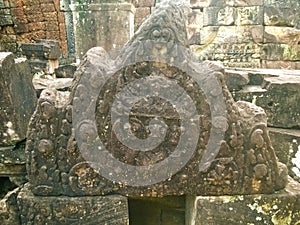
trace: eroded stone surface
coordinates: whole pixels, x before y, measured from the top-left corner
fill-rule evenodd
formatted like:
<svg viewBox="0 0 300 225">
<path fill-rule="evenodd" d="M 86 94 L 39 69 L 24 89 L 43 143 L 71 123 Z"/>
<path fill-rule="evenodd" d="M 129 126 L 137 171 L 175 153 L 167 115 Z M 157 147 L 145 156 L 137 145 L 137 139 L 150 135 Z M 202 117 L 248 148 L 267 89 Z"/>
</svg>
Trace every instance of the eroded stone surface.
<svg viewBox="0 0 300 225">
<path fill-rule="evenodd" d="M 200 7 L 203 9 L 203 24 L 198 26 L 200 35 L 200 42 L 196 43 L 191 42 L 193 50 L 197 56 L 201 60 L 205 59 L 222 61 L 226 67 L 251 68 L 276 68 L 295 69 L 299 68 L 298 62 L 299 60 L 299 28 L 300 24 L 299 15 L 299 1 L 293 0 L 287 2 L 283 1 L 265 1 L 259 0 L 247 1 L 224 0 L 220 1 L 191 1 L 191 6 L 194 10 Z"/>
<path fill-rule="evenodd" d="M 8 193 L 7 194 L 0 202 L 0 216 L 1 224 L 6 225 L 13 225 L 11 224 L 17 225 L 21 225 L 19 216 L 21 216 L 19 214 L 17 202 L 17 196 L 20 190 L 20 188 L 16 188 L 16 189 Z"/>
<path fill-rule="evenodd" d="M 12 53 L 6 52 L 2 52 L 0 55 L 0 103 L 0 146 L 6 146 L 13 145 L 19 141 L 25 139 L 28 123 L 36 104 L 37 99 L 31 81 L 32 77 L 29 65 L 25 59 L 15 59 Z"/>
<path fill-rule="evenodd" d="M 270 137 L 272 142 L 275 147 L 275 150 L 277 155 L 281 162 L 285 163 L 288 167 L 289 171 L 289 175 L 294 179 L 298 181 L 300 181 L 300 130 L 287 129 L 273 128 L 269 128 Z"/>
<path fill-rule="evenodd" d="M 119 2 L 111 1 L 94 1 L 93 4 L 79 3 L 76 1 L 71 1 L 70 8 L 72 13 L 74 28 L 74 34 L 76 53 L 76 58 L 82 59 L 85 53 L 91 48 L 97 46 L 103 46 L 107 51 L 112 50 L 110 51 L 118 50 L 131 38 L 134 32 L 134 11 L 135 9 L 131 1 L 124 0 Z"/>
<path fill-rule="evenodd" d="M 201 225 L 210 224 L 227 225 L 250 224 L 261 225 L 265 224 L 270 225 L 288 225 L 297 224 L 300 220 L 299 183 L 291 180 L 286 189 L 274 194 L 266 195 L 253 195 L 221 196 L 199 196 L 194 199 L 189 199 L 191 212 L 194 216 L 189 224 Z"/>
<path fill-rule="evenodd" d="M 46 89 L 55 89 L 59 91 L 65 92 L 66 98 L 69 93 L 70 92 L 73 79 L 74 78 L 60 78 L 56 79 L 50 78 L 42 78 L 41 76 L 37 76 L 33 78 L 32 82 L 37 94 L 37 96 L 40 96 L 42 91 Z"/>
<path fill-rule="evenodd" d="M 17 204 L 19 205 L 20 221 L 22 225 L 37 224 L 44 224 L 55 225 L 59 224 L 63 225 L 76 224 L 85 224 L 89 225 L 96 224 L 119 225 L 129 225 L 127 197 L 118 195 L 100 196 L 78 197 L 67 197 L 61 196 L 57 198 L 49 197 L 42 197 L 34 196 L 30 191 L 26 185 L 20 192 L 17 197 Z"/>
<path fill-rule="evenodd" d="M 71 65 L 65 65 L 61 66 L 56 69 L 55 70 L 55 74 L 56 78 L 73 78 L 74 76 L 74 74 L 77 68 L 77 66 L 73 64 L 69 64 Z"/>
<path fill-rule="evenodd" d="M 247 72 L 250 79 L 248 84 L 243 87 L 240 91 L 234 93 L 234 98 L 237 100 L 243 100 L 255 103 L 257 105 L 265 109 L 268 117 L 268 125 L 273 127 L 286 128 L 296 128 L 300 126 L 299 115 L 299 105 L 295 103 L 300 101 L 299 85 L 300 83 L 300 74 L 299 70 L 294 71 L 282 70 L 247 70 L 242 71 L 243 74 Z"/>
<path fill-rule="evenodd" d="M 264 24 L 268 26 L 278 26 L 295 27 L 299 29 L 299 11 L 297 10 L 299 6 L 285 7 L 279 7 L 275 5 L 270 5 L 272 6 L 265 6 L 264 20 Z"/>
<path fill-rule="evenodd" d="M 0 147 L 0 176 L 5 177 L 16 177 L 21 176 L 25 177 L 26 175 L 26 170 L 25 166 L 26 162 L 25 157 L 25 147 L 23 143 L 22 145 L 13 147 Z"/>
<path fill-rule="evenodd" d="M 223 68 L 216 64 L 208 62 L 197 63 L 187 47 L 188 41 L 185 31 L 184 10 L 176 5 L 169 3 L 163 4 L 144 23 L 139 30 L 123 49 L 120 55 L 114 62 L 102 48 L 93 48 L 87 54 L 77 72 L 69 100 L 64 99 L 62 93 L 50 89 L 43 92 L 29 127 L 27 146 L 29 180 L 34 194 L 41 195 L 93 195 L 117 193 L 133 196 L 156 196 L 194 194 L 211 195 L 235 194 L 271 193 L 284 187 L 287 179 L 287 170 L 282 164 L 278 163 L 267 132 L 266 115 L 262 109 L 248 102 L 234 102 L 225 84 L 223 77 Z"/>
</svg>

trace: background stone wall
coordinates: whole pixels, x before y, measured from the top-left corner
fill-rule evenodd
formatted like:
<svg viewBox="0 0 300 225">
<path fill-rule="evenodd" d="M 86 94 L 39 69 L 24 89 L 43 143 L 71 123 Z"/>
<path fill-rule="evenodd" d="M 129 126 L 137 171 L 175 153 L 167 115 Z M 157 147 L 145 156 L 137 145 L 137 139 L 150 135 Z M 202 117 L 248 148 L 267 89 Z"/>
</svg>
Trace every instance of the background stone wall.
<svg viewBox="0 0 300 225">
<path fill-rule="evenodd" d="M 231 67 L 300 69 L 300 0 L 190 0 L 192 11 L 189 17 L 188 27 L 191 47 L 199 59 L 219 60 L 223 62 L 225 66 Z M 78 48 L 81 44 L 81 36 L 86 36 L 87 40 L 83 44 L 91 47 L 102 44 L 93 33 L 81 35 L 76 30 L 78 21 L 83 26 L 84 20 L 76 21 L 72 7 L 82 6 L 86 7 L 90 4 L 120 4 L 126 2 L 130 4 L 135 8 L 134 18 L 134 29 L 138 29 L 139 25 L 150 15 L 154 7 L 162 0 L 135 0 L 131 1 L 117 0 L 98 1 L 40 0 L 0 0 L 0 51 L 10 51 L 15 53 L 19 52 L 20 43 L 27 43 L 42 39 L 53 39 L 59 41 L 63 56 L 77 55 L 81 57 L 85 52 L 78 52 Z M 108 37 L 104 38 L 110 43 L 118 37 L 123 44 L 132 32 L 120 32 L 119 27 L 126 26 L 130 29 L 133 25 L 122 25 L 118 19 L 109 19 L 116 16 L 108 14 L 108 32 L 104 32 Z M 93 29 L 93 24 L 85 25 L 92 28 L 90 30 L 96 29 L 98 24 L 104 23 L 100 16 L 94 16 L 96 21 Z M 126 23 L 133 23 L 133 21 L 121 19 Z M 115 20 L 118 24 L 114 25 Z"/>
<path fill-rule="evenodd" d="M 139 29 L 138 28 L 146 18 L 150 15 L 153 10 L 154 5 L 155 7 L 156 1 L 154 0 L 138 0 L 136 4 L 135 22 L 135 30 Z"/>
<path fill-rule="evenodd" d="M 51 39 L 58 40 L 63 54 L 66 55 L 68 51 L 67 46 L 65 24 L 64 14 L 59 10 L 59 0 L 0 0 L 0 51 L 10 51 L 16 53 L 20 51 L 21 43 L 29 43 L 41 39 Z"/>
<path fill-rule="evenodd" d="M 192 27 L 200 32 L 200 40 L 193 43 L 193 48 L 199 59 L 218 60 L 222 61 L 225 66 L 234 67 L 278 68 L 295 69 L 300 69 L 300 49 L 299 45 L 300 37 L 300 19 L 299 12 L 300 2 L 297 0 L 287 0 L 289 1 L 278 0 L 191 0 L 193 11 L 191 22 Z"/>
</svg>

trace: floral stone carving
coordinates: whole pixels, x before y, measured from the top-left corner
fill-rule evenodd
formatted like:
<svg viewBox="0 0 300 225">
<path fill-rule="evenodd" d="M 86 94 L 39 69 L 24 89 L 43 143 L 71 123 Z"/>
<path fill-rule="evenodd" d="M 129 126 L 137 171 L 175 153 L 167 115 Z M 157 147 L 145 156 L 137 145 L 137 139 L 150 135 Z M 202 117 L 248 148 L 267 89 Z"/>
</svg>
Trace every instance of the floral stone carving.
<svg viewBox="0 0 300 225">
<path fill-rule="evenodd" d="M 185 21 L 185 6 L 168 2 L 161 4 L 156 10 L 142 25 L 135 35 L 124 47 L 117 58 L 112 60 L 102 48 L 92 48 L 85 56 L 75 75 L 72 91 L 69 95 L 55 90 L 47 90 L 42 93 L 29 127 L 27 144 L 28 170 L 32 192 L 37 195 L 64 195 L 75 196 L 117 193 L 129 196 L 158 196 L 191 194 L 196 195 L 217 195 L 270 193 L 285 187 L 287 180 L 287 171 L 286 166 L 278 162 L 268 134 L 266 114 L 263 109 L 247 102 L 234 102 L 225 84 L 223 77 L 223 68 L 215 63 L 207 62 L 197 62 L 188 48 Z"/>
</svg>

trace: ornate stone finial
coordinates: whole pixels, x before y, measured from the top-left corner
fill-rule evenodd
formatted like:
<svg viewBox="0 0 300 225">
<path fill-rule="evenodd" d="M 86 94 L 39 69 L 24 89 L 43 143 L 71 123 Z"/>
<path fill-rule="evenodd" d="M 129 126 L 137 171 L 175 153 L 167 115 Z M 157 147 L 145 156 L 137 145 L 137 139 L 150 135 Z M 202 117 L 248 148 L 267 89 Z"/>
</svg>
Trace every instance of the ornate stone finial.
<svg viewBox="0 0 300 225">
<path fill-rule="evenodd" d="M 187 14 L 190 9 L 185 1 L 168 1 L 170 0 L 161 2 L 157 7 L 155 11 L 149 16 L 139 28 L 131 40 L 123 48 L 118 59 L 122 61 L 120 64 L 129 64 L 134 61 L 160 60 L 169 62 L 173 61 L 170 59 L 178 56 L 177 48 L 184 48 L 186 52 L 188 46 L 187 31 L 186 33 Z"/>
</svg>

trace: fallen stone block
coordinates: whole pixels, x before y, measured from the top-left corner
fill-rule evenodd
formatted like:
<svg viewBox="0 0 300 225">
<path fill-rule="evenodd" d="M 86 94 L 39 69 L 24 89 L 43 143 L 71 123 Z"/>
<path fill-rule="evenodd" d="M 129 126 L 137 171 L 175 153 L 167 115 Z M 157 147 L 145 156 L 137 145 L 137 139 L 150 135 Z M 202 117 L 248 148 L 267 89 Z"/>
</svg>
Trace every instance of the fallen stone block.
<svg viewBox="0 0 300 225">
<path fill-rule="evenodd" d="M 289 175 L 294 179 L 298 181 L 300 181 L 300 130 L 285 129 L 275 128 L 269 128 L 269 132 L 271 140 L 274 146 L 274 149 L 280 161 L 287 165 L 287 166 L 289 170 Z"/>
<path fill-rule="evenodd" d="M 61 54 L 60 49 L 59 42 L 55 40 L 39 40 L 35 43 L 23 43 L 21 47 L 21 48 L 23 52 L 29 60 L 30 65 L 33 73 L 39 72 L 42 71 L 48 74 L 53 74 L 55 69 L 58 68 L 59 64 L 58 60 Z"/>
<path fill-rule="evenodd" d="M 250 81 L 242 90 L 233 93 L 233 95 L 235 100 L 242 100 L 255 103 L 257 105 L 265 109 L 268 119 L 268 126 L 274 127 L 287 128 L 295 128 L 300 126 L 300 113 L 299 104 L 295 104 L 300 102 L 300 71 L 278 70 L 257 70 L 248 70 L 248 77 L 249 75 Z M 262 76 L 263 78 L 257 83 L 251 83 L 251 76 Z M 241 70 L 242 71 L 247 71 L 247 70 Z"/>
<path fill-rule="evenodd" d="M 187 206 L 189 211 L 190 219 L 186 224 L 191 225 L 205 225 L 209 224 L 220 225 L 248 225 L 252 224 L 259 225 L 294 225 L 299 223 L 300 217 L 300 185 L 297 181 L 290 180 L 288 185 L 285 190 L 280 191 L 273 194 L 249 195 L 223 196 L 200 196 L 187 198 Z"/>
<path fill-rule="evenodd" d="M 237 71 L 233 69 L 227 69 L 226 71 L 225 69 L 225 74 L 224 76 L 226 83 L 227 86 L 230 91 L 236 91 L 240 90 L 246 85 L 249 83 L 248 73 L 246 72 Z"/>
<path fill-rule="evenodd" d="M 59 225 L 82 224 L 91 225 L 95 224 L 118 225 L 129 225 L 129 216 L 127 198 L 120 195 L 97 196 L 79 197 L 68 197 L 64 196 L 50 197 L 42 197 L 34 196 L 29 189 L 29 185 L 26 185 L 20 192 L 17 197 L 17 203 L 19 210 L 20 221 L 22 225 L 37 224 Z"/>
<path fill-rule="evenodd" d="M 47 40 L 41 39 L 43 40 L 39 40 L 35 43 L 23 43 L 21 47 L 23 52 L 29 59 L 33 58 L 48 59 L 53 59 L 51 60 L 57 59 L 59 58 L 61 54 L 60 49 L 59 42 L 54 40 Z"/>
<path fill-rule="evenodd" d="M 31 116 L 36 106 L 37 98 L 31 81 L 32 77 L 31 71 L 28 62 L 24 59 L 15 59 L 12 53 L 6 52 L 1 52 L 0 55 L 0 126 L 0 146 L 10 146 L 26 138 L 27 127 Z"/>
<path fill-rule="evenodd" d="M 67 65 L 59 66 L 59 67 L 55 69 L 55 74 L 56 78 L 73 78 L 74 76 L 74 74 L 77 68 L 77 66 L 72 64 Z"/>
<path fill-rule="evenodd" d="M 33 85 L 36 91 L 38 97 L 41 95 L 42 91 L 49 88 L 58 90 L 59 91 L 65 92 L 67 98 L 68 93 L 71 89 L 73 78 L 60 78 L 56 79 L 38 78 L 34 78 L 33 81 Z"/>
</svg>

